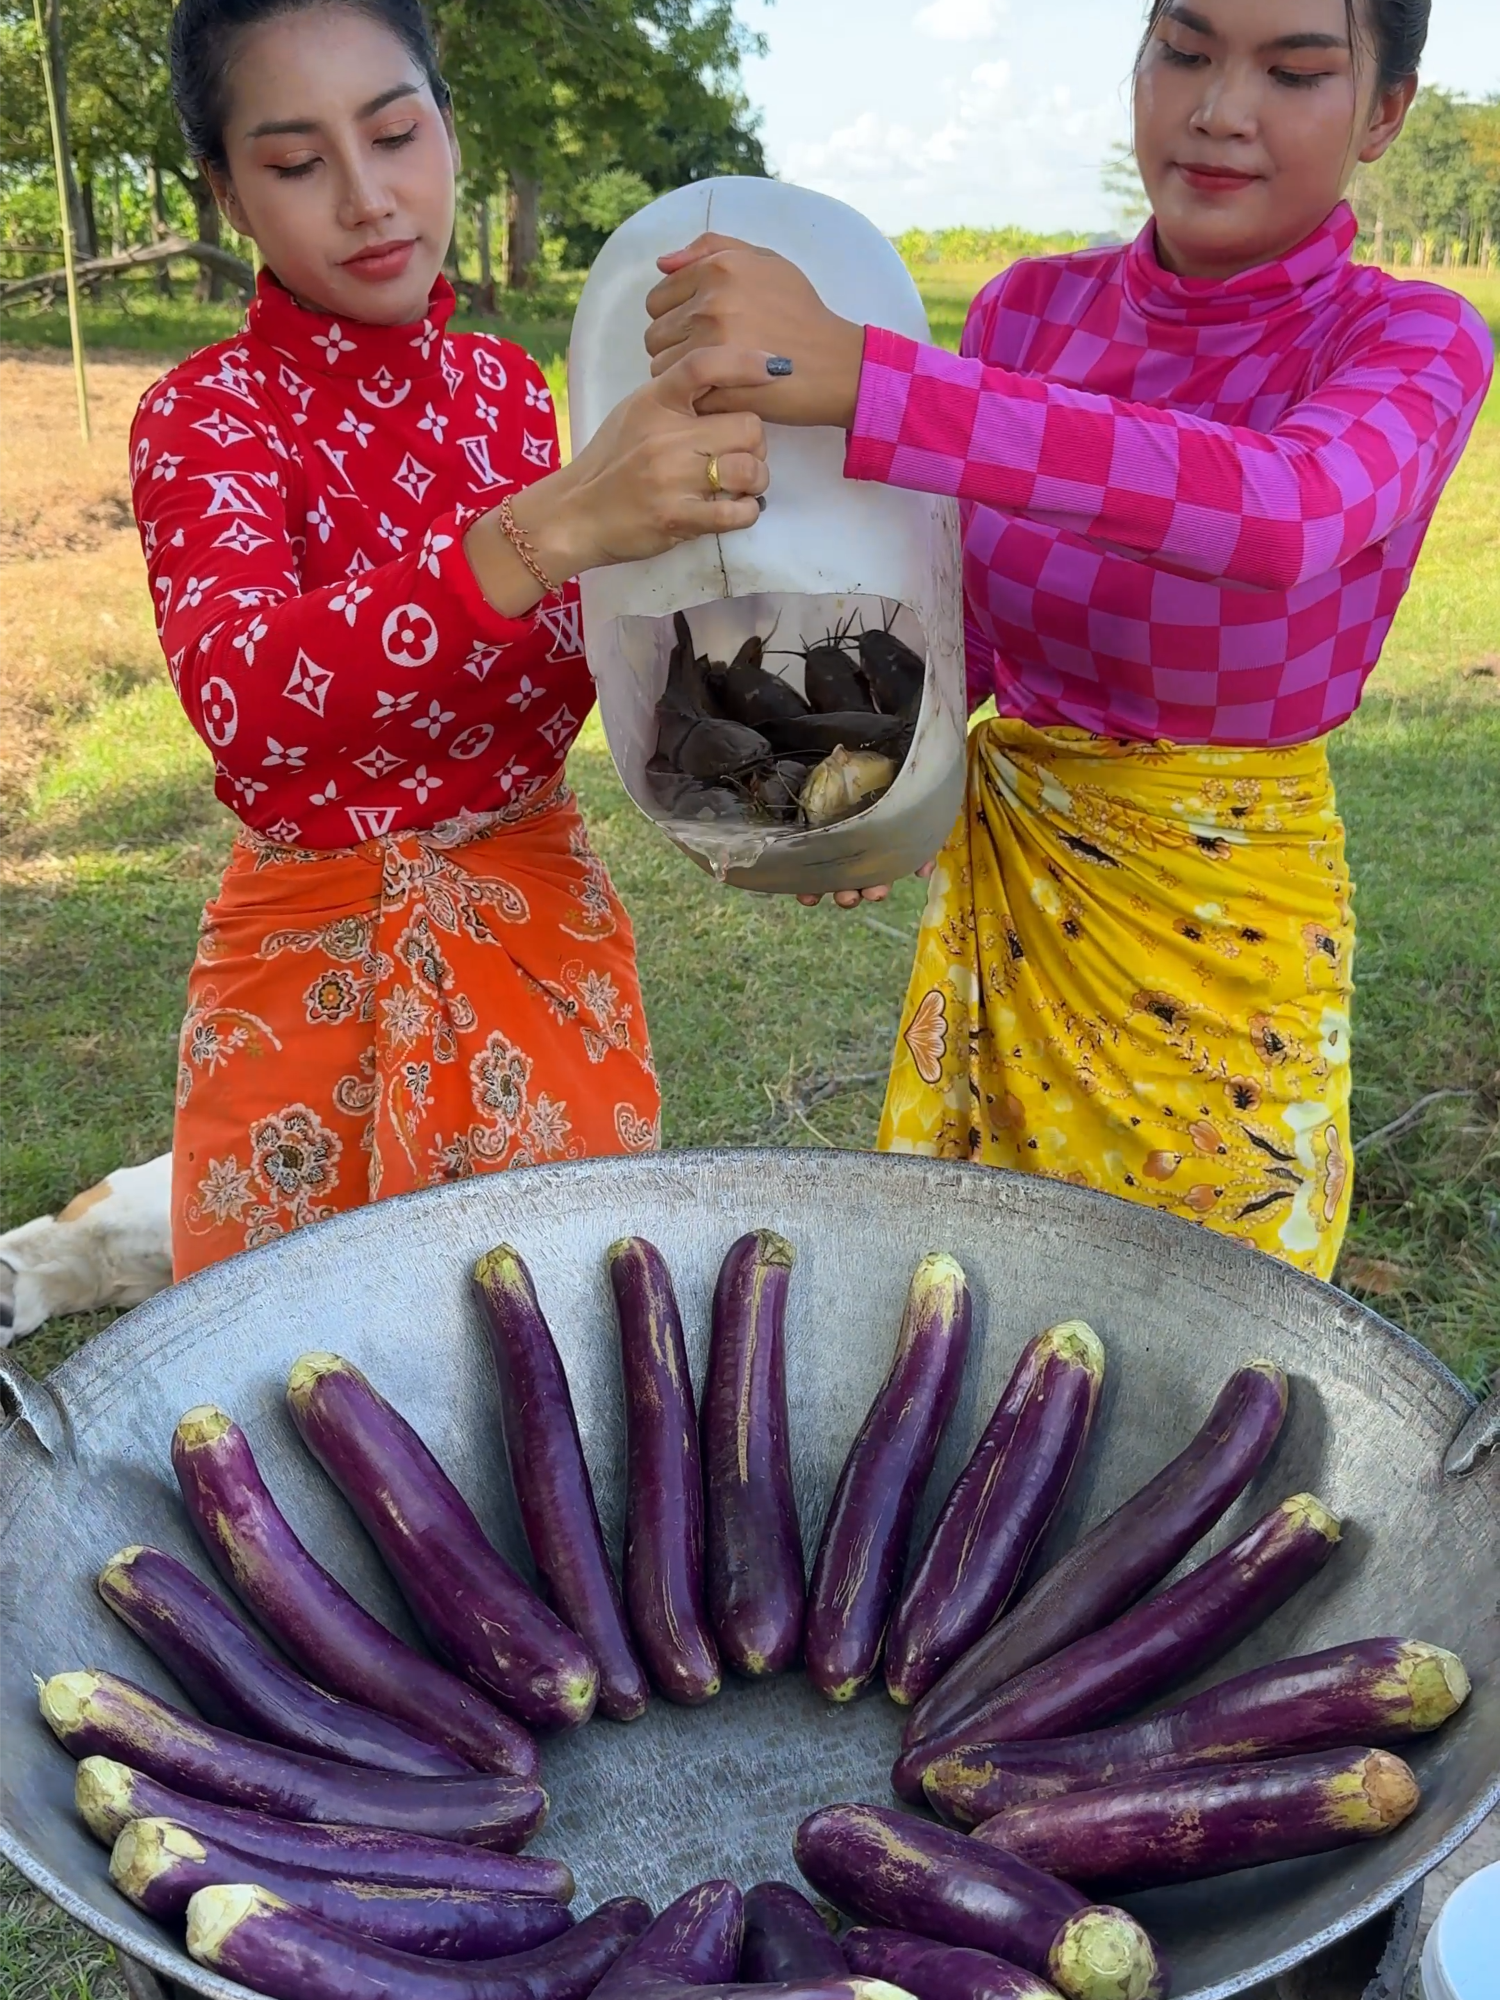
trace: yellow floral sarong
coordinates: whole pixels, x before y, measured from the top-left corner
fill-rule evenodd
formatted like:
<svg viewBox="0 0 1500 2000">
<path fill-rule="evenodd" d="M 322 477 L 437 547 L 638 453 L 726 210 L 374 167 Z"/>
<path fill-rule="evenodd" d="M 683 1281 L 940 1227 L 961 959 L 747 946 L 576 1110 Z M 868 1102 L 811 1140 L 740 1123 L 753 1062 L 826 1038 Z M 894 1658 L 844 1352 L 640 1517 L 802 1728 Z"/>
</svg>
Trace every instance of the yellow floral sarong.
<svg viewBox="0 0 1500 2000">
<path fill-rule="evenodd" d="M 1326 1278 L 1333 1272 L 1351 1204 L 1349 1025 L 1353 923 L 1343 838 L 1323 741 L 1279 749 L 1227 749 L 1126 742 L 999 718 L 970 732 L 967 801 L 932 877 L 880 1126 L 879 1147 L 1047 1174 L 1192 1218 Z"/>
</svg>

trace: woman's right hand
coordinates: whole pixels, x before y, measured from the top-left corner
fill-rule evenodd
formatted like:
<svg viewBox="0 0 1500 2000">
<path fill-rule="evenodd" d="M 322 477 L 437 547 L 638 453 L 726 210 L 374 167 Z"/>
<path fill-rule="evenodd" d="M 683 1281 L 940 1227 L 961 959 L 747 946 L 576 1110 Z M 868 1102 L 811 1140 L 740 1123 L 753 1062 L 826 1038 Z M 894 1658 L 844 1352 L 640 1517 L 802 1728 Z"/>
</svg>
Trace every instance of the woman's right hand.
<svg viewBox="0 0 1500 2000">
<path fill-rule="evenodd" d="M 766 383 L 768 354 L 720 347 L 691 354 L 619 404 L 563 473 L 574 534 L 583 537 L 575 552 L 577 570 L 656 556 L 689 539 L 751 527 L 759 517 L 758 499 L 769 486 L 763 423 L 749 414 L 700 416 L 695 405 L 716 390 Z M 714 459 L 722 491 L 714 493 L 708 474 Z"/>
<path fill-rule="evenodd" d="M 697 403 L 716 392 L 766 382 L 768 354 L 721 347 L 694 351 L 621 402 L 570 464 L 516 493 L 509 511 L 553 586 L 586 569 L 657 556 L 686 540 L 748 528 L 759 518 L 769 480 L 763 422 L 751 414 L 698 415 Z M 496 508 L 471 525 L 465 537 L 465 551 L 484 594 L 503 616 L 522 617 L 544 594 L 505 535 Z M 715 493 L 708 469 L 714 460 L 721 490 Z"/>
<path fill-rule="evenodd" d="M 706 534 L 728 534 L 757 523 L 770 476 L 766 467 L 766 432 L 758 416 L 698 416 L 698 402 L 716 391 L 766 380 L 767 356 L 736 348 L 703 348 L 619 402 L 569 465 L 515 495 L 509 511 L 553 584 L 615 562 L 638 562 Z M 478 556 L 493 578 L 476 571 L 492 605 L 516 617 L 526 607 L 516 559 L 493 515 L 470 529 L 470 563 Z M 709 466 L 716 468 L 720 490 L 715 493 Z M 541 594 L 532 583 L 531 603 Z"/>
</svg>

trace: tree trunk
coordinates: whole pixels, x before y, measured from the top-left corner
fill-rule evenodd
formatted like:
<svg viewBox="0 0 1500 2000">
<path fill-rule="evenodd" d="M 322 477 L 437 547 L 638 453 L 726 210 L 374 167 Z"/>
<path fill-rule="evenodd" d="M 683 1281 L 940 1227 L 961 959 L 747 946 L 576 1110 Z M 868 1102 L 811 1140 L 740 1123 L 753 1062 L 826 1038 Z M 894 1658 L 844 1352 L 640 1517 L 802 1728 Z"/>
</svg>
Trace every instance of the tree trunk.
<svg viewBox="0 0 1500 2000">
<path fill-rule="evenodd" d="M 198 240 L 215 247 L 221 244 L 221 216 L 210 184 L 200 169 L 195 171 L 189 186 L 194 202 Z M 223 287 L 220 274 L 210 266 L 201 265 L 193 296 L 199 303 L 216 302 L 222 297 Z"/>
<path fill-rule="evenodd" d="M 112 162 L 111 179 L 111 255 L 119 255 L 124 247 L 120 168 L 118 158 Z"/>
<path fill-rule="evenodd" d="M 1383 210 L 1377 210 L 1373 239 L 1373 261 L 1377 266 L 1384 263 L 1384 247 L 1385 225 Z"/>
<path fill-rule="evenodd" d="M 241 259 L 221 246 L 209 246 L 171 235 L 160 243 L 135 246 L 119 255 L 74 266 L 80 283 L 162 263 L 181 257 L 216 268 L 247 300 L 254 292 L 255 272 Z M 54 270 L 0 283 L 0 308 L 20 299 L 55 292 L 65 283 L 65 270 Z"/>
<path fill-rule="evenodd" d="M 80 192 L 84 229 L 83 240 L 75 245 L 75 252 L 80 262 L 96 260 L 100 256 L 94 182 L 92 171 L 83 177 L 80 184 Z M 102 298 L 102 283 L 97 279 L 89 285 L 90 299 L 98 304 Z"/>
<path fill-rule="evenodd" d="M 476 205 L 475 217 L 478 240 L 480 289 L 476 303 L 484 313 L 494 314 L 496 306 L 491 241 L 491 220 L 489 199 L 485 195 Z"/>
<path fill-rule="evenodd" d="M 64 189 L 76 256 L 93 256 L 94 250 L 86 248 L 88 224 L 77 179 L 71 147 L 67 91 L 66 56 L 63 38 L 60 0 L 45 0 L 45 59 L 51 74 L 66 185 Z"/>
<path fill-rule="evenodd" d="M 75 249 L 80 259 L 95 259 L 100 255 L 93 175 L 89 173 L 81 180 L 79 189 L 82 226 L 82 234 L 75 244 Z"/>
<path fill-rule="evenodd" d="M 153 240 L 161 241 L 169 235 L 165 198 L 165 186 L 163 174 L 159 164 L 153 162 L 148 170 L 152 205 Z M 172 287 L 169 266 L 164 262 L 157 267 L 156 290 L 164 299 L 172 296 Z"/>
<path fill-rule="evenodd" d="M 507 263 L 507 284 L 510 289 L 525 291 L 534 288 L 540 252 L 540 183 L 537 177 L 513 173 L 509 177 Z"/>
</svg>

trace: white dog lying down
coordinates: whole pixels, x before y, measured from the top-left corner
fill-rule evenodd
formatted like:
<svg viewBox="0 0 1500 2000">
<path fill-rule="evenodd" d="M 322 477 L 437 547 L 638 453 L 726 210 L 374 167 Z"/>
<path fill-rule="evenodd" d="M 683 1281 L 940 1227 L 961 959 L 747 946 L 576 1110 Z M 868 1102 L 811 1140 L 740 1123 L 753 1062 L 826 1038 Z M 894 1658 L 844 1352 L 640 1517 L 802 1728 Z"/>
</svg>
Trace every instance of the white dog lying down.
<svg viewBox="0 0 1500 2000">
<path fill-rule="evenodd" d="M 75 1197 L 57 1216 L 40 1217 L 0 1235 L 0 1347 L 35 1330 L 54 1315 L 138 1304 L 171 1283 L 170 1222 L 171 1154 L 165 1154 L 142 1165 L 115 1170 L 104 1181 Z"/>
</svg>

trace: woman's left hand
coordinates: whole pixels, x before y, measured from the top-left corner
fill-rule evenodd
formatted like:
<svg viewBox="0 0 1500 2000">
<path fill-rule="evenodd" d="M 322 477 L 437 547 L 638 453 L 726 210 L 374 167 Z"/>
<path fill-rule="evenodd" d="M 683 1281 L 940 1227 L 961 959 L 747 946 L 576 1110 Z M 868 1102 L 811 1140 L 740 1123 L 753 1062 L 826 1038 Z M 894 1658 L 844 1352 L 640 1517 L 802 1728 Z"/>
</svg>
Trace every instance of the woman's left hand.
<svg viewBox="0 0 1500 2000">
<path fill-rule="evenodd" d="M 759 348 L 791 362 L 790 372 L 753 389 L 720 390 L 697 405 L 702 414 L 748 411 L 779 424 L 853 426 L 863 352 L 864 328 L 831 312 L 801 269 L 778 253 L 709 232 L 657 261 L 666 275 L 647 297 L 651 324 L 645 338 L 655 375 L 699 347 Z"/>
</svg>

